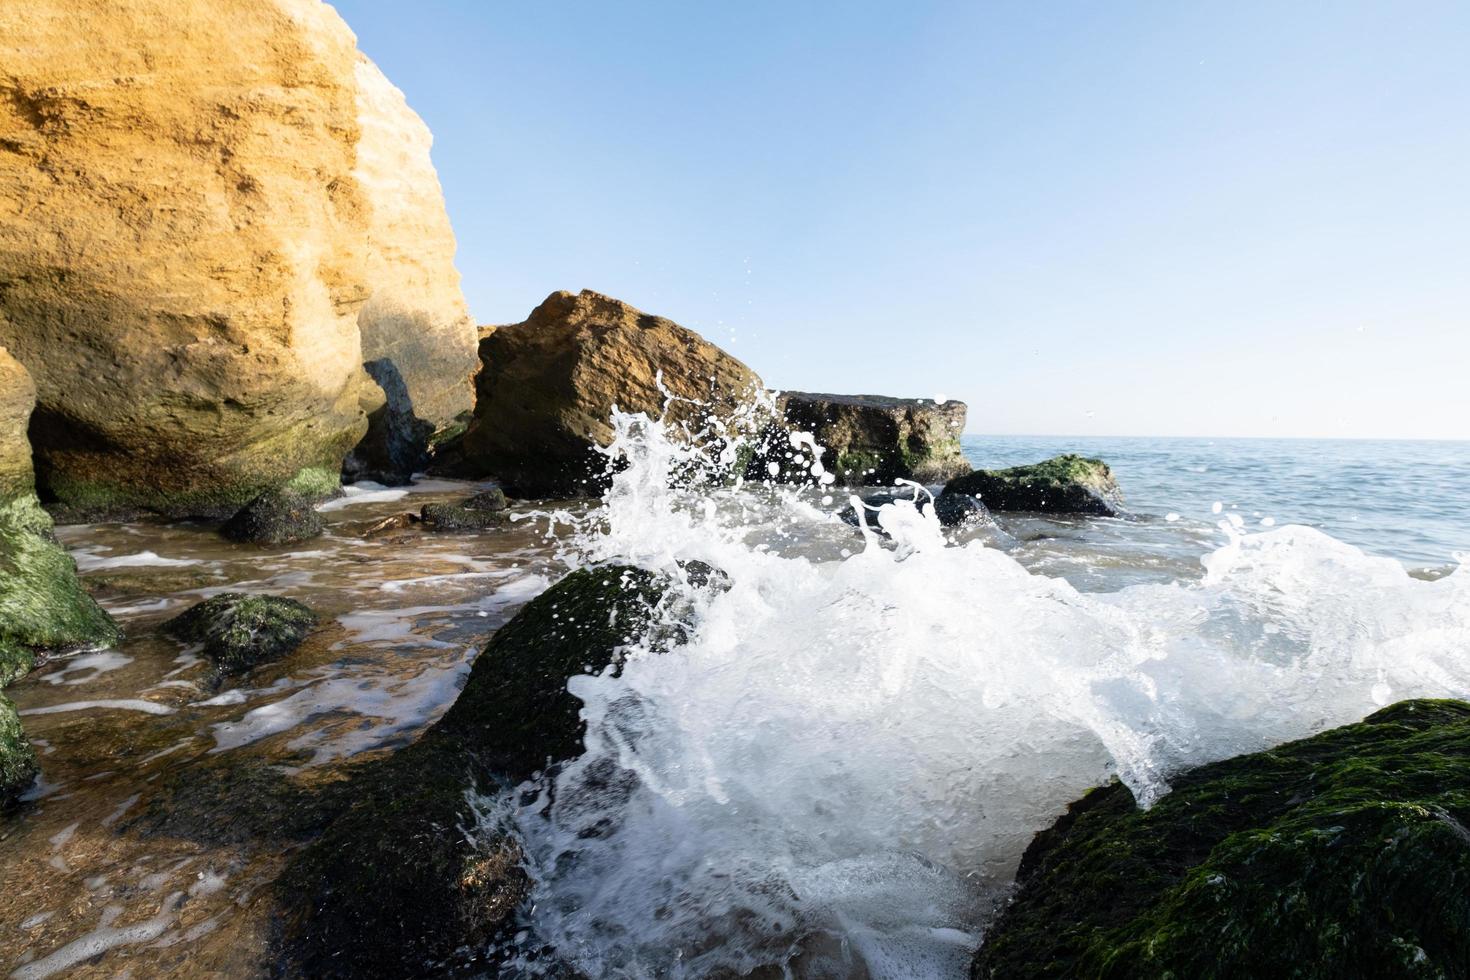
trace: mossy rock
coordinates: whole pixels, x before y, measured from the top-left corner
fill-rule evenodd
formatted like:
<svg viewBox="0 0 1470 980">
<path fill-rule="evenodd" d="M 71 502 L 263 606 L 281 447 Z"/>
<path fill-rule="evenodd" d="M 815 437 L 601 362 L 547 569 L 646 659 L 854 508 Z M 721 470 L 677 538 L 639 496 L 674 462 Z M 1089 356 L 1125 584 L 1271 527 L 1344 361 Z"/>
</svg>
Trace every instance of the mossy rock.
<svg viewBox="0 0 1470 980">
<path fill-rule="evenodd" d="M 245 673 L 257 665 L 284 656 L 299 646 L 318 621 L 315 613 L 298 601 L 275 596 L 226 593 L 204 600 L 162 625 L 162 631 L 185 642 L 203 644 L 203 652 L 215 668 L 217 682 L 225 677 Z"/>
<path fill-rule="evenodd" d="M 477 821 L 468 793 L 519 783 L 554 762 L 580 754 L 584 732 L 578 699 L 567 691 L 567 678 L 614 664 L 621 647 L 646 634 L 663 591 L 661 579 L 651 573 L 623 565 L 576 570 L 540 596 L 497 632 L 476 661 L 464 690 L 444 717 L 409 747 L 358 768 L 346 792 L 354 803 L 293 861 L 276 888 L 283 909 L 282 972 L 292 976 L 329 977 L 439 975 L 462 971 L 494 974 L 488 951 L 514 925 L 516 909 L 530 891 L 519 850 L 510 836 L 470 833 Z"/>
<path fill-rule="evenodd" d="M 0 688 L 27 672 L 34 662 L 34 652 L 112 645 L 122 637 L 119 628 L 82 587 L 73 560 L 53 538 L 51 520 L 32 494 L 25 493 L 0 502 Z"/>
<path fill-rule="evenodd" d="M 1118 516 L 1124 512 L 1123 495 L 1108 465 L 1104 461 L 1066 453 L 1039 463 L 996 470 L 977 470 L 951 480 L 944 486 L 944 492 L 968 494 L 977 497 L 992 511 L 1025 511 L 1049 513 L 1070 513 L 1100 516 Z"/>
<path fill-rule="evenodd" d="M 231 517 L 221 528 L 221 534 L 230 540 L 267 545 L 289 544 L 309 540 L 323 533 L 326 525 L 313 506 L 322 496 L 287 489 L 261 494 Z"/>
<path fill-rule="evenodd" d="M 8 809 L 18 801 L 19 797 L 31 784 L 39 771 L 34 752 L 22 729 L 14 704 L 0 693 L 0 811 Z"/>
<path fill-rule="evenodd" d="M 427 529 L 442 531 L 456 531 L 481 530 L 504 525 L 508 520 L 507 515 L 501 511 L 490 509 L 474 509 L 469 507 L 446 504 L 426 504 L 421 508 L 420 520 Z"/>
<path fill-rule="evenodd" d="M 497 487 L 492 487 L 466 498 L 460 505 L 464 509 L 484 511 L 499 511 L 507 508 L 507 499 L 503 490 Z"/>
<path fill-rule="evenodd" d="M 1354 724 L 1276 748 L 1199 768 L 1177 778 L 1170 793 L 1148 810 L 1139 810 L 1129 790 L 1117 783 L 1092 791 L 1034 841 L 1020 864 L 1018 894 L 992 928 L 973 964 L 974 978 L 1301 978 L 1470 977 L 1470 703 L 1423 700 L 1398 703 Z"/>
</svg>

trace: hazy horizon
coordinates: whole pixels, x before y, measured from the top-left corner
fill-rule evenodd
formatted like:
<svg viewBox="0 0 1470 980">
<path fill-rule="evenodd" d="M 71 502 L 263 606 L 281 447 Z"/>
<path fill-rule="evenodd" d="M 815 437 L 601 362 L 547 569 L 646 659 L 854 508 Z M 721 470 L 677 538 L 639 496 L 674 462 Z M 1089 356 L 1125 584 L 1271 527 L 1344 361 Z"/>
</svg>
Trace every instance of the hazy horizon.
<svg viewBox="0 0 1470 980">
<path fill-rule="evenodd" d="M 552 290 L 593 288 L 684 324 L 741 357 L 774 388 L 963 399 L 969 406 L 967 432 L 1018 435 L 1470 439 L 1470 180 L 1470 128 L 1459 122 L 1470 99 L 1469 7 L 1443 2 L 1393 9 L 1371 2 L 1285 9 L 1261 2 L 1219 8 L 854 4 L 838 12 L 762 2 L 733 6 L 575 3 L 497 10 L 464 0 L 414 4 L 343 0 L 336 8 L 435 133 L 434 155 L 458 239 L 465 294 L 481 323 L 517 322 Z"/>
</svg>

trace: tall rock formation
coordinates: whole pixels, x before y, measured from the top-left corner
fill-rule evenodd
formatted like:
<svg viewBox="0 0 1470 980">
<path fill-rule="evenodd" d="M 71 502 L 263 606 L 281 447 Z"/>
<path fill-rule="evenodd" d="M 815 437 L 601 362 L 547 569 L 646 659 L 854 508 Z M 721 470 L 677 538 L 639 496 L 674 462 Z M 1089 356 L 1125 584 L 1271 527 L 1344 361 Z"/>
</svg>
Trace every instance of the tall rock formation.
<svg viewBox="0 0 1470 980">
<path fill-rule="evenodd" d="M 467 475 L 496 477 L 509 492 L 523 496 L 575 496 L 598 492 L 605 461 L 593 451 L 612 442 L 611 409 L 661 416 L 669 394 L 681 400 L 668 405 L 672 421 L 729 416 L 761 390 L 760 380 L 748 367 L 694 332 L 664 318 L 644 313 L 623 302 L 589 290 L 553 293 L 522 322 L 488 331 L 481 343 L 475 415 L 463 439 L 461 468 Z"/>
<path fill-rule="evenodd" d="M 476 335 L 463 310 L 439 188 L 425 157 L 427 134 L 384 78 L 355 50 L 355 38 L 331 8 L 317 0 L 37 0 L 0 9 L 0 339 L 34 375 L 40 399 L 31 430 L 41 485 L 63 503 L 86 512 L 145 507 L 166 514 L 224 515 L 265 489 L 282 486 L 315 493 L 334 487 L 342 459 L 367 430 L 363 406 L 384 402 L 364 373 L 359 318 L 369 334 L 368 359 L 395 362 L 395 352 L 377 339 L 395 331 L 454 336 L 467 391 L 466 348 Z M 415 383 L 417 354 L 398 369 L 428 419 L 453 411 L 452 382 Z M 414 255 L 425 228 L 434 230 L 427 248 Z"/>
</svg>

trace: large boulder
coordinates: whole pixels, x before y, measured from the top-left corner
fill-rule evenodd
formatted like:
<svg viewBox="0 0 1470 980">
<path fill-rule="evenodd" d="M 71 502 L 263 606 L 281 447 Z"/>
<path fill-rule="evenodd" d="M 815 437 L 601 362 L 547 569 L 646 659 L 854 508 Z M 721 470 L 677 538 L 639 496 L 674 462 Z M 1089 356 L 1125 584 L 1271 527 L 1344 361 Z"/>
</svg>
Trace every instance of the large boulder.
<svg viewBox="0 0 1470 980">
<path fill-rule="evenodd" d="M 497 328 L 480 342 L 481 370 L 476 380 L 477 398 L 474 417 L 460 445 L 459 470 L 466 476 L 495 476 L 509 494 L 530 497 L 574 496 L 601 493 L 605 460 L 593 450 L 612 441 L 611 409 L 660 416 L 669 395 L 699 403 L 699 408 L 679 400 L 669 405 L 669 419 L 699 425 L 709 413 L 727 418 L 761 391 L 760 379 L 745 365 L 688 329 L 599 293 L 554 292 L 521 323 Z"/>
<path fill-rule="evenodd" d="M 34 492 L 30 447 L 25 436 L 36 393 L 26 370 L 0 346 L 0 688 L 30 669 L 36 653 L 114 643 L 121 636 L 115 624 L 82 587 L 71 559 L 53 537 L 51 519 L 40 506 Z"/>
<path fill-rule="evenodd" d="M 0 339 L 33 374 L 40 398 L 31 433 L 42 489 L 79 514 L 144 508 L 172 515 L 227 516 L 264 490 L 284 487 L 315 495 L 335 487 L 343 458 L 367 430 L 363 405 L 373 403 L 359 323 L 369 334 L 367 360 L 393 362 L 431 419 L 453 408 L 452 377 L 415 387 L 426 358 L 399 352 L 416 345 L 437 349 L 443 335 L 459 350 L 474 336 L 449 265 L 438 186 L 426 174 L 425 139 L 334 11 L 319 0 L 271 0 L 245 5 L 224 0 L 40 0 L 0 7 Z M 425 333 L 396 347 L 383 339 L 394 331 Z"/>
<path fill-rule="evenodd" d="M 966 419 L 966 404 L 953 400 L 906 399 L 869 395 L 839 395 L 801 392 L 781 392 L 776 403 L 788 428 L 811 433 L 822 450 L 822 469 L 847 485 L 889 485 L 899 478 L 926 484 L 941 483 L 970 469 L 959 446 Z M 810 466 L 793 468 L 789 475 L 797 479 L 810 479 Z M 787 472 L 782 460 L 776 460 L 777 466 Z"/>
<path fill-rule="evenodd" d="M 288 868 L 276 889 L 283 908 L 285 973 L 295 976 L 326 977 L 438 975 L 470 964 L 493 976 L 484 959 L 489 946 L 504 935 L 531 886 L 512 837 L 482 827 L 467 793 L 521 782 L 554 762 L 579 755 L 584 731 L 578 699 L 567 691 L 567 678 L 614 664 L 620 648 L 647 631 L 664 586 L 654 574 L 627 566 L 602 566 L 575 571 L 530 603 L 494 636 L 476 661 L 464 690 L 442 719 L 408 747 L 359 769 L 344 792 L 353 802 Z"/>
<path fill-rule="evenodd" d="M 1034 841 L 1021 862 L 1018 894 L 989 931 L 973 965 L 974 978 L 1296 977 L 1302 978 L 1465 976 L 1470 957 L 1470 705 L 1458 701 L 1408 701 L 1310 739 L 1196 769 L 1174 780 L 1173 791 L 1145 811 L 1119 782 L 1091 792 Z"/>
<path fill-rule="evenodd" d="M 1101 516 L 1117 516 L 1123 513 L 1123 495 L 1108 465 L 1102 461 L 1066 453 L 1040 463 L 995 470 L 977 470 L 952 480 L 943 488 L 946 494 L 967 494 L 979 498 L 991 511 L 1027 511 L 1049 513 L 1071 513 Z"/>
</svg>

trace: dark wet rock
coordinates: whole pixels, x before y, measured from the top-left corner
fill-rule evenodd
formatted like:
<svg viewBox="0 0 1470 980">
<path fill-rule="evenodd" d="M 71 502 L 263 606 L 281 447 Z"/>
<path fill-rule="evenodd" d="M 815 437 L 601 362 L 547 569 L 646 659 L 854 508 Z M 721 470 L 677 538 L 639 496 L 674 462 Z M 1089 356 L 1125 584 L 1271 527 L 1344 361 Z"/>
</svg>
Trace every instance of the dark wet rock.
<svg viewBox="0 0 1470 980">
<path fill-rule="evenodd" d="M 0 688 L 32 669 L 37 653 L 114 644 L 122 635 L 113 621 L 84 590 L 77 575 L 75 564 L 54 538 L 52 519 L 41 507 L 36 496 L 27 428 L 35 402 L 35 389 L 27 371 L 0 346 Z"/>
<path fill-rule="evenodd" d="M 664 589 L 658 576 L 629 566 L 603 566 L 575 571 L 530 603 L 496 633 L 476 661 L 463 691 L 442 719 L 410 746 L 384 759 L 365 764 L 352 777 L 346 793 L 353 804 L 293 861 L 276 889 L 283 910 L 282 969 L 286 975 L 320 977 L 436 975 L 472 965 L 493 974 L 484 951 L 514 927 L 515 911 L 530 889 L 514 839 L 489 827 L 483 834 L 472 833 L 479 819 L 467 793 L 474 788 L 487 792 L 525 780 L 554 762 L 579 755 L 584 732 L 578 699 L 567 691 L 567 678 L 615 664 L 620 647 L 647 633 Z"/>
<path fill-rule="evenodd" d="M 1021 862 L 1017 895 L 988 933 L 972 967 L 974 978 L 1296 977 L 1301 979 L 1465 976 L 1470 954 L 1470 704 L 1457 701 L 1405 701 L 1322 735 L 1195 769 L 1174 780 L 1172 791 L 1148 810 L 1139 809 L 1127 788 L 1118 783 L 1092 791 L 1034 840 Z"/>
<path fill-rule="evenodd" d="M 1022 511 L 1117 516 L 1123 513 L 1123 495 L 1106 462 L 1067 453 L 1039 463 L 997 470 L 977 470 L 949 481 L 944 488 L 945 493 L 962 493 L 977 496 L 991 511 Z"/>
<path fill-rule="evenodd" d="M 481 530 L 504 525 L 509 519 L 503 511 L 472 508 L 447 504 L 426 504 L 421 508 L 420 520 L 427 529 L 439 531 L 456 531 Z"/>
<path fill-rule="evenodd" d="M 729 417 L 761 389 L 759 378 L 745 365 L 691 330 L 607 296 L 588 291 L 552 293 L 523 323 L 499 327 L 480 340 L 481 370 L 476 380 L 475 416 L 459 446 L 453 472 L 472 478 L 496 477 L 509 495 L 520 497 L 588 496 L 604 490 L 607 460 L 595 450 L 612 442 L 611 409 L 661 416 L 669 395 L 678 400 L 668 404 L 669 420 L 701 428 L 707 415 Z"/>
<path fill-rule="evenodd" d="M 435 423 L 418 416 L 407 385 L 394 361 L 387 357 L 364 362 L 364 369 L 377 386 L 369 392 L 367 403 L 363 405 L 368 421 L 367 433 L 343 460 L 343 482 L 371 480 L 391 486 L 410 485 L 414 474 L 426 468 L 430 459 L 430 440 L 435 430 Z"/>
<path fill-rule="evenodd" d="M 885 396 L 782 392 L 776 402 L 788 429 L 810 433 L 824 450 L 821 463 L 841 483 L 857 486 L 882 486 L 901 479 L 937 484 L 969 470 L 958 441 L 964 429 L 966 409 L 964 402 L 893 398 Z M 801 453 L 777 439 L 778 457 L 757 459 L 753 477 L 760 478 L 769 472 L 769 463 L 776 462 L 782 479 L 811 480 L 809 458 L 798 464 L 788 457 Z"/>
<path fill-rule="evenodd" d="M 255 498 L 226 522 L 221 529 L 222 535 L 231 540 L 267 545 L 280 545 L 305 541 L 322 534 L 325 528 L 322 517 L 313 509 L 317 499 L 288 490 L 284 491 L 270 491 Z"/>
<path fill-rule="evenodd" d="M 473 495 L 462 502 L 461 507 L 471 510 L 492 511 L 504 510 L 507 506 L 507 500 L 503 490 L 497 487 L 493 487 Z"/>
<path fill-rule="evenodd" d="M 0 693 L 0 812 L 14 805 L 20 796 L 31 784 L 39 771 L 34 752 L 22 729 L 14 704 Z"/>
<path fill-rule="evenodd" d="M 299 646 L 317 623 L 316 613 L 297 601 L 276 596 L 226 593 L 204 600 L 161 626 L 164 632 L 185 642 L 203 644 L 203 654 L 213 663 L 218 679 L 247 672 L 258 664 L 281 658 Z"/>
<path fill-rule="evenodd" d="M 948 492 L 939 494 L 934 501 L 934 509 L 941 524 L 947 527 L 956 527 L 979 523 L 990 520 L 990 510 L 976 497 L 966 493 Z"/>
<path fill-rule="evenodd" d="M 926 494 L 920 494 L 916 502 L 912 491 L 896 490 L 863 494 L 861 500 L 867 509 L 866 520 L 869 527 L 878 530 L 876 509 L 901 500 L 915 502 L 922 513 L 933 509 L 941 525 L 945 527 L 957 527 L 989 521 L 990 517 L 989 510 L 975 498 L 966 494 L 942 494 L 932 499 Z M 859 526 L 857 511 L 850 504 L 837 513 L 840 519 L 855 527 Z"/>
</svg>

